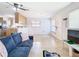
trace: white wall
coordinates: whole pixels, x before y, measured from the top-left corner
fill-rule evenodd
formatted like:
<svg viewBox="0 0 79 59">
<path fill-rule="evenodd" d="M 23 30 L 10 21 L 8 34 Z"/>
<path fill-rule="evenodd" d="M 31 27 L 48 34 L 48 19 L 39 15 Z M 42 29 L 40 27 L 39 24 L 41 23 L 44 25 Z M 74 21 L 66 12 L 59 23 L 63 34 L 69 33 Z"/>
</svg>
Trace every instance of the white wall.
<svg viewBox="0 0 79 59">
<path fill-rule="evenodd" d="M 27 21 L 28 27 L 27 25 L 28 29 L 29 34 L 48 34 L 50 31 L 50 22 L 49 18 L 28 18 Z M 32 27 L 32 21 L 39 21 L 40 22 L 40 26 L 38 27 Z"/>
<path fill-rule="evenodd" d="M 63 40 L 67 40 L 67 28 L 69 27 L 65 27 L 65 22 L 64 24 L 63 18 L 68 17 L 71 12 L 77 9 L 79 9 L 79 2 L 74 2 L 69 5 L 60 10 L 53 16 L 52 20 L 56 20 L 56 28 L 57 26 L 56 33 L 54 34 L 58 39 Z M 74 21 L 75 21 L 75 20 L 74 19 Z"/>
<path fill-rule="evenodd" d="M 79 27 L 79 9 L 77 10 L 76 10 L 71 13 L 70 12 L 69 19 L 69 28 L 71 28 L 78 29 Z"/>
</svg>

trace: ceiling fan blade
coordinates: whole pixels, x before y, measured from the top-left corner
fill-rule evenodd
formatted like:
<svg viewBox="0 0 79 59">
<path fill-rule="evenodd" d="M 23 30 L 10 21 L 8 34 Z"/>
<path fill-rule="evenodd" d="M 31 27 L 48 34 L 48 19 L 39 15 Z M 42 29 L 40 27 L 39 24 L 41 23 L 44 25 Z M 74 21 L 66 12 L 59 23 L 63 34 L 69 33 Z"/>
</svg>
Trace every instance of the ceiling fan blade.
<svg viewBox="0 0 79 59">
<path fill-rule="evenodd" d="M 25 11 L 29 11 L 29 9 L 19 8 L 20 9 Z"/>
<path fill-rule="evenodd" d="M 8 2 L 6 2 L 8 5 L 9 3 L 9 5 L 14 7 L 14 5 Z"/>
<path fill-rule="evenodd" d="M 29 11 L 29 9 L 27 9 L 23 8 L 23 5 L 16 3 L 10 4 L 12 3 L 6 2 L 7 3 L 12 6 L 16 8 L 16 9 L 20 9 L 25 11 Z"/>
</svg>

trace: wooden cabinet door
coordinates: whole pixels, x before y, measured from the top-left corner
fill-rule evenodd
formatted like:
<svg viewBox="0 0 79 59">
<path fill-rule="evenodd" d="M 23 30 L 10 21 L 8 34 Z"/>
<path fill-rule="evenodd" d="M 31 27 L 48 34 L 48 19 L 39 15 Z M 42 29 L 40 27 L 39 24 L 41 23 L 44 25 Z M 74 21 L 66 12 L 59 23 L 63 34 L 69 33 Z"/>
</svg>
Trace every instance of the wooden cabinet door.
<svg viewBox="0 0 79 59">
<path fill-rule="evenodd" d="M 3 17 L 0 17 L 0 22 L 2 25 L 3 21 Z"/>
<path fill-rule="evenodd" d="M 17 23 L 25 25 L 26 24 L 26 20 L 27 18 L 19 13 L 17 11 L 15 14 L 15 23 Z"/>
</svg>

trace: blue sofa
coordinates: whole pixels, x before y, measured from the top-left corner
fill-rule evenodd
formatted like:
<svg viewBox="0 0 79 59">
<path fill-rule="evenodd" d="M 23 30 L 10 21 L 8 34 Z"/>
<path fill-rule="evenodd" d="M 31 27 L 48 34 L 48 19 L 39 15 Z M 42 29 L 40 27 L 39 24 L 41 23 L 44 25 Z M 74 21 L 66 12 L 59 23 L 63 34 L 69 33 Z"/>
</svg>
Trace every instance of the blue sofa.
<svg viewBox="0 0 79 59">
<path fill-rule="evenodd" d="M 16 33 L 14 34 L 13 34 L 7 37 L 1 39 L 2 43 L 4 44 L 6 48 L 8 53 L 8 57 L 28 57 L 30 50 L 33 44 L 33 36 L 29 36 L 29 39 L 25 41 L 22 42 L 22 40 L 21 33 Z"/>
</svg>

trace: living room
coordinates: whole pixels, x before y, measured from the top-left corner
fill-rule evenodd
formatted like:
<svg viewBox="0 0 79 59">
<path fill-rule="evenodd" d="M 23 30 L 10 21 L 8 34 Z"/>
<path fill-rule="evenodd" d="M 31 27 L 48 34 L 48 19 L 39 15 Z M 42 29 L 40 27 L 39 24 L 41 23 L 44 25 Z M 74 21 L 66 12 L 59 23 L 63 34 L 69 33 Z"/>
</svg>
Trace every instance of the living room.
<svg viewBox="0 0 79 59">
<path fill-rule="evenodd" d="M 74 34 L 76 30 L 76 33 L 78 34 L 79 25 L 78 24 L 79 4 L 79 2 L 0 2 L 0 40 L 1 38 L 0 43 L 1 41 L 0 46 L 1 44 L 0 52 L 0 56 L 3 57 L 49 57 L 47 56 L 52 57 L 52 56 L 55 57 L 75 57 L 73 56 L 77 57 L 79 56 L 79 52 L 77 51 L 79 51 L 77 47 L 78 47 L 78 45 L 72 46 L 73 45 L 70 45 L 74 42 L 71 42 L 73 40 L 67 40 L 72 38 L 71 36 L 71 34 L 73 34 L 72 36 L 76 35 L 77 34 Z M 78 39 L 76 43 L 77 44 L 78 44 Z M 50 53 L 47 55 L 45 54 Z M 75 21 L 73 20 L 76 19 Z M 73 29 L 74 31 L 72 31 Z M 70 42 L 68 43 L 66 42 Z M 72 43 L 70 44 L 69 43 L 70 43 Z"/>
</svg>

